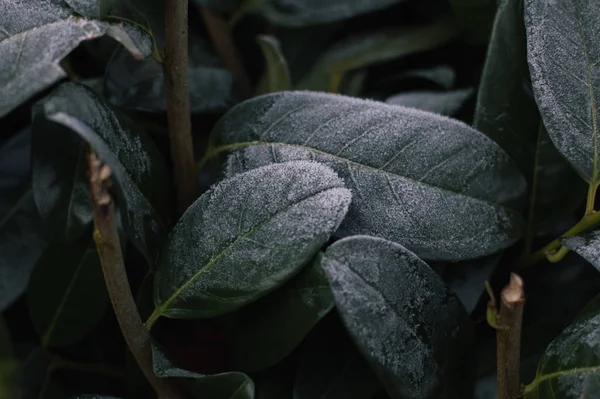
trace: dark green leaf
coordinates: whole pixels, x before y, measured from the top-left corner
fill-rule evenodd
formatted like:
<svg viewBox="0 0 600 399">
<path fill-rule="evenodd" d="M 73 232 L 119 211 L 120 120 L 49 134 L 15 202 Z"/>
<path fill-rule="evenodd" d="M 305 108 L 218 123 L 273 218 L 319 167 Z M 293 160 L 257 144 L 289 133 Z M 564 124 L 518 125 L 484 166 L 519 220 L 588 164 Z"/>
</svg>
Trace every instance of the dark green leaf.
<svg viewBox="0 0 600 399">
<path fill-rule="evenodd" d="M 108 99 L 114 104 L 127 109 L 155 112 L 166 112 L 166 105 L 163 66 L 153 59 L 149 58 L 143 61 L 135 60 L 127 51 L 119 50 L 108 65 L 104 88 Z M 230 72 L 223 68 L 218 57 L 205 41 L 200 38 L 193 37 L 190 41 L 188 78 L 189 82 L 191 113 L 222 111 L 234 104 L 232 76 Z"/>
<path fill-rule="evenodd" d="M 42 117 L 34 117 L 32 144 L 32 179 L 33 195 L 40 215 L 45 219 L 53 236 L 58 237 L 65 242 L 72 242 L 80 237 L 92 221 L 89 189 L 87 181 L 86 164 L 87 147 L 82 139 L 64 126 L 49 122 Z"/>
<path fill-rule="evenodd" d="M 449 0 L 455 14 L 461 23 L 467 30 L 466 40 L 478 44 L 487 44 L 493 24 L 496 11 L 496 3 L 506 2 L 506 0 Z"/>
<path fill-rule="evenodd" d="M 51 360 L 42 348 L 38 347 L 29 354 L 21 370 L 17 381 L 19 393 L 19 399 L 52 399 L 65 397 L 62 387 L 52 378 L 51 371 Z"/>
<path fill-rule="evenodd" d="M 444 19 L 434 23 L 403 28 L 396 30 L 385 30 L 348 38 L 338 43 L 330 49 L 326 51 L 313 68 L 312 72 L 297 85 L 298 89 L 321 91 L 326 91 L 329 86 L 323 86 L 323 82 L 328 84 L 332 77 L 346 72 L 424 51 L 430 50 L 448 42 L 455 37 L 458 32 L 458 27 L 452 19 Z"/>
<path fill-rule="evenodd" d="M 0 215 L 0 311 L 4 310 L 16 300 L 24 291 L 36 261 L 45 249 L 46 241 L 42 233 L 42 220 L 36 208 L 32 193 L 31 184 L 30 166 L 31 134 L 29 130 L 18 134 L 0 148 Z"/>
<path fill-rule="evenodd" d="M 600 272 L 600 230 L 597 230 L 589 232 L 576 236 L 568 237 L 561 239 L 561 243 L 566 247 L 572 250 L 589 262 Z"/>
<path fill-rule="evenodd" d="M 260 85 L 259 92 L 261 94 L 287 90 L 291 89 L 291 83 L 287 63 L 281 51 L 280 44 L 276 37 L 267 35 L 260 35 L 257 40 L 263 53 L 265 59 L 266 69 L 263 79 Z"/>
<path fill-rule="evenodd" d="M 294 399 L 312 399 L 316 398 L 337 399 L 373 399 L 375 394 L 383 388 L 375 375 L 348 336 L 340 322 L 336 323 L 328 323 L 318 326 L 319 334 L 310 337 L 310 341 L 304 346 L 298 367 L 294 387 Z M 323 320 L 327 322 L 331 320 Z"/>
<path fill-rule="evenodd" d="M 0 398 L 15 399 L 17 398 L 15 378 L 17 374 L 18 366 L 17 360 L 14 356 L 11 337 L 3 318 L 0 314 Z"/>
<path fill-rule="evenodd" d="M 338 241 L 328 248 L 323 259 L 323 266 L 329 278 L 336 305 L 352 338 L 390 395 L 399 398 L 468 398 L 473 387 L 471 359 L 469 355 L 472 336 L 470 321 L 460 302 L 445 286 L 437 274 L 415 255 L 400 245 L 378 238 L 366 236 L 354 236 Z"/>
<path fill-rule="evenodd" d="M 358 0 L 345 0 L 342 2 L 339 0 L 272 0 L 270 1 L 263 1 L 257 11 L 273 23 L 277 25 L 288 26 L 298 26 L 315 25 L 333 22 L 348 19 L 352 17 L 386 8 L 396 3 L 401 2 L 405 0 L 372 0 L 368 1 Z"/>
<path fill-rule="evenodd" d="M 166 4 L 165 0 L 115 0 L 115 4 L 110 13 L 109 20 L 113 16 L 115 16 L 114 20 L 121 20 L 124 18 L 131 20 L 140 25 L 150 33 L 159 51 L 164 50 L 165 20 L 165 10 Z M 194 37 L 190 32 L 190 38 Z"/>
<path fill-rule="evenodd" d="M 354 192 L 348 216 L 336 235 L 370 234 L 399 242 L 422 257 L 432 260 L 460 260 L 476 258 L 496 252 L 512 244 L 521 236 L 522 222 L 518 211 L 525 188 L 525 182 L 510 158 L 490 139 L 460 122 L 427 112 L 331 94 L 303 92 L 285 92 L 258 97 L 232 108 L 214 129 L 214 138 L 223 144 L 211 149 L 212 153 L 235 150 L 228 164 L 228 175 L 271 163 L 302 159 L 312 159 L 329 165 L 345 180 L 346 186 Z"/>
<path fill-rule="evenodd" d="M 65 0 L 66 3 L 77 13 L 82 16 L 94 18 L 101 18 L 105 16 L 112 8 L 116 0 Z"/>
<path fill-rule="evenodd" d="M 473 93 L 473 88 L 471 88 L 457 90 L 444 92 L 424 91 L 419 91 L 403 93 L 392 96 L 387 99 L 386 103 L 394 105 L 399 105 L 412 108 L 415 108 L 443 115 L 450 116 L 456 113 L 463 106 L 465 102 Z"/>
<path fill-rule="evenodd" d="M 204 375 L 179 368 L 171 363 L 162 350 L 153 345 L 152 347 L 154 372 L 157 376 L 162 378 L 173 377 L 184 378 L 186 387 L 192 394 L 194 398 L 201 399 L 254 399 L 255 395 L 254 383 L 246 374 L 238 372 L 230 372 L 212 375 Z"/>
<path fill-rule="evenodd" d="M 56 241 L 50 244 L 38 262 L 31 276 L 27 292 L 28 306 L 33 324 L 41 338 L 42 346 L 46 347 L 66 345 L 74 342 L 93 329 L 103 316 L 109 303 L 101 267 L 97 252 L 90 233 L 73 244 L 63 244 Z"/>
<path fill-rule="evenodd" d="M 480 86 L 474 119 L 474 127 L 486 134 L 500 145 L 516 162 L 529 184 L 530 207 L 528 211 L 527 234 L 531 235 L 552 228 L 579 205 L 584 195 L 584 185 L 553 145 L 546 132 L 540 124 L 540 117 L 530 89 L 529 72 L 527 64 L 525 30 L 523 20 L 523 0 L 505 0 L 499 5 Z"/>
<path fill-rule="evenodd" d="M 0 65 L 0 117 L 5 115 L 19 105 L 66 75 L 58 63 L 83 41 L 107 35 L 122 43 L 136 58 L 143 58 L 151 53 L 151 45 L 149 38 L 132 25 L 122 22 L 114 24 L 83 18 L 70 17 L 71 10 L 59 1 L 48 2 L 0 0 L 0 54 L 0 59 L 4 60 Z"/>
<path fill-rule="evenodd" d="M 240 8 L 243 3 L 249 0 L 191 0 L 195 3 L 203 7 L 206 7 L 212 10 L 223 13 L 230 13 Z"/>
<path fill-rule="evenodd" d="M 116 113 L 107 102 L 97 96 L 85 86 L 72 83 L 68 83 L 61 86 L 38 105 L 39 109 L 38 117 L 54 122 L 70 129 L 79 135 L 90 144 L 101 159 L 110 167 L 116 186 L 117 201 L 128 237 L 145 257 L 151 267 L 157 262 L 159 248 L 162 244 L 165 234 L 164 228 L 161 223 L 157 211 L 165 211 L 167 204 L 167 169 L 163 159 L 152 141 L 140 131 L 136 129 L 126 120 Z"/>
<path fill-rule="evenodd" d="M 440 65 L 434 67 L 405 71 L 396 75 L 387 75 L 377 80 L 378 86 L 383 86 L 399 82 L 402 83 L 406 83 L 406 81 L 419 79 L 436 84 L 445 90 L 451 89 L 454 85 L 456 81 L 456 72 L 449 65 Z"/>
<path fill-rule="evenodd" d="M 600 388 L 600 313 L 597 307 L 593 313 L 589 307 L 585 314 L 562 332 L 548 347 L 539 363 L 536 377 L 530 384 L 525 387 L 524 399 L 533 399 L 542 398 L 547 399 L 596 398 Z"/>
<path fill-rule="evenodd" d="M 597 32 L 599 17 L 597 5 L 594 1 L 572 0 L 558 5 L 551 2 L 540 0 L 525 0 L 525 18 L 527 33 L 527 53 L 532 80 L 534 94 L 548 134 L 558 149 L 585 180 L 596 188 L 600 184 L 598 150 L 598 104 L 600 100 L 595 90 L 600 88 L 600 69 L 596 66 L 600 56 L 600 44 L 597 39 Z"/>
<path fill-rule="evenodd" d="M 181 318 L 211 317 L 229 312 L 255 301 L 286 282 L 299 272 L 312 258 L 337 228 L 346 214 L 351 196 L 341 180 L 330 168 L 315 162 L 300 161 L 266 166 L 224 180 L 197 200 L 184 214 L 170 235 L 155 276 L 155 314 Z"/>
<path fill-rule="evenodd" d="M 320 254 L 312 263 L 290 282 L 278 290 L 247 307 L 241 309 L 236 316 L 229 342 L 232 348 L 232 358 L 236 369 L 248 372 L 258 371 L 274 365 L 292 352 L 317 323 L 322 318 L 334 307 L 333 299 L 324 273 L 320 264 Z"/>
</svg>

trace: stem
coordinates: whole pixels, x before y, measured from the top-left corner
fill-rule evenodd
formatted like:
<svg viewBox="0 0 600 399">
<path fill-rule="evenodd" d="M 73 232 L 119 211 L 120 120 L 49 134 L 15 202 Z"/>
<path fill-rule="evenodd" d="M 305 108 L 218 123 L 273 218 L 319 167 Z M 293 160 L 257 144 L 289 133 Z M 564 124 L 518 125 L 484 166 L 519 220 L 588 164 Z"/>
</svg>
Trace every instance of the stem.
<svg viewBox="0 0 600 399">
<path fill-rule="evenodd" d="M 144 327 L 136 306 L 134 298 L 130 288 L 122 254 L 116 223 L 114 204 L 111 196 L 108 191 L 110 184 L 110 168 L 100 162 L 94 153 L 90 153 L 88 159 L 89 177 L 94 224 L 94 237 L 110 299 L 120 328 L 127 344 L 143 373 L 160 398 L 179 398 L 183 397 L 170 381 L 156 376 L 153 371 L 150 334 Z"/>
<path fill-rule="evenodd" d="M 147 330 L 150 331 L 152 327 L 159 318 L 161 315 L 157 307 L 155 309 L 151 315 L 150 315 L 145 324 Z"/>
<path fill-rule="evenodd" d="M 178 211 L 181 215 L 195 200 L 197 196 L 197 184 L 194 161 L 192 140 L 188 80 L 188 0 L 167 0 L 165 9 L 166 17 L 166 41 L 164 69 L 168 123 L 171 152 L 177 196 Z"/>
<path fill-rule="evenodd" d="M 205 7 L 200 7 L 200 12 L 207 29 L 212 42 L 224 65 L 231 73 L 234 81 L 237 94 L 242 100 L 248 98 L 251 93 L 251 83 L 242 63 L 238 52 L 234 43 L 230 28 L 225 21 Z"/>
<path fill-rule="evenodd" d="M 500 328 L 496 329 L 497 339 L 497 363 L 498 399 L 514 399 L 520 397 L 521 393 L 519 379 L 521 330 L 522 326 L 523 307 L 525 300 L 522 279 L 517 275 L 512 273 L 509 284 L 501 291 L 501 305 L 498 317 L 498 324 Z"/>
<path fill-rule="evenodd" d="M 594 212 L 595 200 L 596 194 L 598 187 L 598 183 L 591 183 L 590 182 L 587 196 L 585 216 L 586 214 L 586 216 Z"/>
</svg>

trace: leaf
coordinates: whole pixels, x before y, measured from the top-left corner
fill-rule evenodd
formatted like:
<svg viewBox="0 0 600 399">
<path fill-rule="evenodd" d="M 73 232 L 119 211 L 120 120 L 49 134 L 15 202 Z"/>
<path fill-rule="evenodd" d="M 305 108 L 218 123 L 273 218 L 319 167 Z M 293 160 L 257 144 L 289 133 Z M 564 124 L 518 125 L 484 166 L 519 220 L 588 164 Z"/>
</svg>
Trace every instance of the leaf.
<svg viewBox="0 0 600 399">
<path fill-rule="evenodd" d="M 259 371 L 276 364 L 292 352 L 312 329 L 334 306 L 327 279 L 320 265 L 320 258 L 318 254 L 311 264 L 304 269 L 290 282 L 276 291 L 245 308 L 241 309 L 235 317 L 235 321 L 229 338 L 232 354 L 232 361 L 237 369 L 248 372 Z"/>
<path fill-rule="evenodd" d="M 73 83 L 67 83 L 60 86 L 38 105 L 37 116 L 70 129 L 91 145 L 100 158 L 110 167 L 116 187 L 117 202 L 123 220 L 124 228 L 130 240 L 145 257 L 152 268 L 158 258 L 158 253 L 166 234 L 157 212 L 167 210 L 167 169 L 163 159 L 151 139 L 135 128 L 112 108 L 106 101 L 98 97 L 87 87 Z"/>
<path fill-rule="evenodd" d="M 44 347 L 64 346 L 77 341 L 94 328 L 104 315 L 108 307 L 109 301 L 98 255 L 90 234 L 81 238 L 75 244 L 64 244 L 56 241 L 50 244 L 38 262 L 31 276 L 27 292 L 27 301 L 31 319 Z"/>
<path fill-rule="evenodd" d="M 528 236 L 553 228 L 578 206 L 584 196 L 585 186 L 554 146 L 540 122 L 540 117 L 530 87 L 522 0 L 507 0 L 499 4 L 479 90 L 473 126 L 498 143 L 515 161 L 529 184 L 529 206 L 526 229 Z"/>
<path fill-rule="evenodd" d="M 90 195 L 88 186 L 86 153 L 87 147 L 81 138 L 64 126 L 49 122 L 42 116 L 33 115 L 32 144 L 32 180 L 33 196 L 40 215 L 45 219 L 53 236 L 58 237 L 65 242 L 72 242 L 79 238 L 92 222 L 92 212 L 90 204 Z"/>
<path fill-rule="evenodd" d="M 259 88 L 259 94 L 271 93 L 272 92 L 283 91 L 291 89 L 291 83 L 287 63 L 282 53 L 279 41 L 276 37 L 268 35 L 259 35 L 257 41 L 260 46 L 264 56 L 266 65 L 266 70 Z"/>
<path fill-rule="evenodd" d="M 443 19 L 430 24 L 407 27 L 395 30 L 382 30 L 358 36 L 350 37 L 336 44 L 323 55 L 313 68 L 311 73 L 298 83 L 296 89 L 311 90 L 325 90 L 321 81 L 329 82 L 332 76 L 394 59 L 429 50 L 441 46 L 455 37 L 458 32 L 458 27 L 452 19 Z"/>
<path fill-rule="evenodd" d="M 389 7 L 394 4 L 402 2 L 404 0 L 373 0 L 369 1 L 355 0 L 346 0 L 342 2 L 338 0 L 273 0 L 271 1 L 263 1 L 257 11 L 275 25 L 299 27 L 299 26 L 316 25 L 334 22 L 348 19 L 363 14 L 383 9 Z"/>
<path fill-rule="evenodd" d="M 580 235 L 567 237 L 561 239 L 561 244 L 578 254 L 593 265 L 600 272 L 600 230 L 594 230 Z"/>
<path fill-rule="evenodd" d="M 192 393 L 194 398 L 201 399 L 209 398 L 212 399 L 254 399 L 255 395 L 254 383 L 246 374 L 238 372 L 230 372 L 212 375 L 204 375 L 178 368 L 166 356 L 161 349 L 152 344 L 152 352 L 154 373 L 159 377 L 164 378 L 173 377 L 184 378 L 186 388 Z"/>
<path fill-rule="evenodd" d="M 41 347 L 37 347 L 28 356 L 21 370 L 17 380 L 19 395 L 19 399 L 52 399 L 65 397 L 61 384 L 57 384 L 53 379 L 51 374 L 52 370 L 52 361 Z"/>
<path fill-rule="evenodd" d="M 452 88 L 456 80 L 456 72 L 449 65 L 441 65 L 428 68 L 410 70 L 405 72 L 400 75 L 400 79 L 423 79 L 432 82 L 446 90 Z"/>
<path fill-rule="evenodd" d="M 34 202 L 31 187 L 30 151 L 31 147 L 31 133 L 27 130 L 16 135 L 0 148 L 0 215 L 0 312 L 12 304 L 25 290 L 32 270 L 38 258 L 44 250 L 46 243 L 41 226 L 42 220 L 39 215 Z"/>
<path fill-rule="evenodd" d="M 331 94 L 299 92 L 285 92 L 258 97 L 232 108 L 214 128 L 213 137 L 220 142 L 211 149 L 211 155 L 224 151 L 234 151 L 227 168 L 228 175 L 271 163 L 302 159 L 310 159 L 327 164 L 338 173 L 353 192 L 353 198 L 348 215 L 335 235 L 340 236 L 363 234 L 379 236 L 402 244 L 423 258 L 431 260 L 465 260 L 491 254 L 509 246 L 519 238 L 522 226 L 518 210 L 525 187 L 525 182 L 509 157 L 491 140 L 460 122 L 422 111 Z"/>
<path fill-rule="evenodd" d="M 487 44 L 493 24 L 496 11 L 496 0 L 449 0 L 455 14 L 461 23 L 466 27 L 467 31 L 466 39 L 470 42 L 478 44 Z M 499 4 L 507 0 L 498 1 Z"/>
<path fill-rule="evenodd" d="M 383 239 L 366 236 L 354 236 L 337 241 L 326 250 L 322 263 L 330 282 L 337 308 L 351 337 L 390 395 L 399 398 L 465 398 L 473 388 L 472 379 L 474 377 L 469 345 L 473 335 L 469 318 L 459 301 L 445 286 L 437 274 L 415 255 L 400 245 Z"/>
<path fill-rule="evenodd" d="M 66 3 L 76 12 L 80 15 L 97 19 L 105 17 L 111 9 L 116 1 L 117 0 L 65 0 Z"/>
<path fill-rule="evenodd" d="M 598 24 L 598 11 L 595 2 L 575 0 L 563 4 L 558 8 L 549 2 L 536 0 L 525 0 L 525 21 L 527 37 L 527 51 L 532 80 L 533 92 L 549 136 L 558 149 L 585 180 L 596 188 L 600 183 L 598 172 L 598 113 L 597 104 L 599 100 L 595 91 L 600 85 L 600 71 L 597 67 L 597 62 L 600 56 L 600 47 L 595 34 Z"/>
<path fill-rule="evenodd" d="M 337 399 L 372 399 L 382 388 L 377 378 L 348 336 L 342 325 L 338 322 L 319 325 L 319 335 L 312 335 L 302 350 L 294 386 L 294 399 L 312 399 L 316 398 Z M 327 322 L 331 320 L 323 320 Z"/>
<path fill-rule="evenodd" d="M 126 51 L 120 50 L 113 57 L 107 68 L 106 78 L 104 82 L 104 89 L 108 99 L 115 105 L 128 109 L 152 112 L 166 112 L 166 102 L 163 69 L 162 65 L 153 59 L 149 58 L 142 61 L 136 60 Z M 188 80 L 190 93 L 190 105 L 192 113 L 224 111 L 236 102 L 233 93 L 233 82 L 231 73 L 222 66 L 218 57 L 203 39 L 199 38 L 190 39 Z"/>
<path fill-rule="evenodd" d="M 388 98 L 385 102 L 394 105 L 401 105 L 406 107 L 415 108 L 443 115 L 450 116 L 456 113 L 463 106 L 465 102 L 473 93 L 473 88 L 467 88 L 465 89 L 456 90 L 445 92 L 423 91 L 417 91 L 397 94 Z"/>
<path fill-rule="evenodd" d="M 18 366 L 17 360 L 14 356 L 13 350 L 13 346 L 10 334 L 3 317 L 0 313 L 0 397 L 8 399 L 16 399 L 17 397 L 15 379 L 17 374 Z"/>
<path fill-rule="evenodd" d="M 7 114 L 19 105 L 67 75 L 58 63 L 83 41 L 107 35 L 120 42 L 137 58 L 143 58 L 151 53 L 151 45 L 150 40 L 132 26 L 122 22 L 115 24 L 69 16 L 72 10 L 58 2 L 48 2 L 0 0 L 0 59 L 7 60 L 0 65 L 0 117 Z"/>
<path fill-rule="evenodd" d="M 536 378 L 524 389 L 524 399 L 543 398 L 555 399 L 580 398 L 595 398 L 600 389 L 599 381 L 600 373 L 600 314 L 597 307 L 595 313 L 587 313 L 584 317 L 580 318 L 562 332 L 548 347 L 539 363 Z"/>
<path fill-rule="evenodd" d="M 157 314 L 177 318 L 211 317 L 230 312 L 255 301 L 283 284 L 294 276 L 309 262 L 340 224 L 347 211 L 351 196 L 337 175 L 329 168 L 318 163 L 301 161 L 266 166 L 226 179 L 200 197 L 184 214 L 171 233 L 156 273 L 154 295 Z"/>
</svg>

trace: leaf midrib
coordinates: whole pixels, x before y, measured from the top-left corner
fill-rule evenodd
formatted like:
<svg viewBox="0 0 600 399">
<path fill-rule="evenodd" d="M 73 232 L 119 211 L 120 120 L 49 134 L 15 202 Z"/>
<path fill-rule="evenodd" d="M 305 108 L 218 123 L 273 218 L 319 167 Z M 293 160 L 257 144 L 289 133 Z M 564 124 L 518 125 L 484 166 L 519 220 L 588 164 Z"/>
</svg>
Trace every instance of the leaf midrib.
<svg viewBox="0 0 600 399">
<path fill-rule="evenodd" d="M 213 147 L 211 151 L 211 158 L 221 152 L 233 149 L 252 146 L 278 145 L 307 150 L 313 152 L 330 157 L 338 161 L 347 163 L 356 166 L 368 169 L 373 170 L 403 179 L 417 185 L 422 185 L 434 190 L 438 190 L 442 192 L 472 200 L 478 201 L 486 204 L 492 207 L 500 207 L 508 209 L 516 213 L 516 210 L 505 205 L 491 202 L 489 201 L 467 195 L 420 181 L 382 169 L 345 158 L 320 150 L 307 146 L 282 142 L 254 141 L 250 141 L 246 142 L 240 142 Z"/>
<path fill-rule="evenodd" d="M 575 368 L 568 370 L 563 370 L 547 374 L 542 375 L 538 375 L 531 384 L 527 385 L 524 392 L 527 393 L 533 392 L 539 385 L 545 381 L 563 376 L 570 375 L 574 375 L 579 374 L 600 372 L 600 366 L 593 366 L 591 367 L 587 367 Z"/>
</svg>

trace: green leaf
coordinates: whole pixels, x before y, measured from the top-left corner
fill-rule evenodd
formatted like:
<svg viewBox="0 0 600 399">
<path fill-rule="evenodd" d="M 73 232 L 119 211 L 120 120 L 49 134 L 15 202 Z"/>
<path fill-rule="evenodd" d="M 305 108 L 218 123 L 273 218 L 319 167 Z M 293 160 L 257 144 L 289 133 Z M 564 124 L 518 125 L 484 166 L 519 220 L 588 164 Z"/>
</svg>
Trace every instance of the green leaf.
<svg viewBox="0 0 600 399">
<path fill-rule="evenodd" d="M 19 105 L 67 75 L 58 63 L 83 41 L 107 35 L 122 43 L 135 58 L 143 58 L 151 53 L 151 44 L 149 38 L 132 25 L 126 23 L 112 24 L 95 20 L 70 16 L 72 10 L 59 2 L 14 2 L 10 0 L 0 0 L 0 9 L 4 10 L 0 15 L 0 59 L 4 60 L 0 65 L 0 117 L 7 114 Z"/>
<path fill-rule="evenodd" d="M 291 83 L 287 63 L 282 53 L 279 41 L 276 37 L 268 35 L 260 35 L 257 40 L 263 53 L 265 59 L 266 69 L 265 74 L 259 88 L 259 94 L 271 93 L 272 92 L 283 91 L 291 89 Z"/>
<path fill-rule="evenodd" d="M 46 246 L 46 241 L 43 235 L 42 220 L 36 208 L 32 193 L 30 164 L 31 136 L 30 131 L 24 131 L 12 138 L 0 148 L 0 215 L 0 312 L 12 304 L 26 289 L 30 275 L 36 262 Z"/>
<path fill-rule="evenodd" d="M 230 312 L 255 301 L 283 284 L 295 275 L 308 263 L 339 225 L 346 214 L 351 195 L 336 174 L 329 168 L 318 163 L 301 161 L 266 166 L 224 180 L 191 205 L 170 234 L 155 276 L 155 316 L 161 315 L 179 318 L 211 317 Z"/>
<path fill-rule="evenodd" d="M 49 122 L 42 117 L 34 116 L 32 140 L 32 181 L 33 195 L 40 215 L 45 219 L 51 234 L 65 242 L 72 242 L 79 238 L 92 222 L 92 215 L 87 175 L 87 147 L 81 138 L 64 126 Z"/>
<path fill-rule="evenodd" d="M 390 395 L 399 398 L 463 398 L 468 396 L 473 387 L 472 383 L 473 371 L 469 347 L 473 336 L 469 318 L 459 301 L 445 286 L 437 274 L 415 255 L 400 245 L 383 239 L 366 236 L 354 236 L 338 241 L 328 248 L 323 259 L 323 266 L 329 278 L 337 308 L 350 335 Z"/>
<path fill-rule="evenodd" d="M 341 3 L 340 0 L 272 0 L 270 1 L 263 1 L 257 11 L 270 21 L 276 25 L 297 27 L 302 26 L 323 24 L 348 19 L 366 13 L 372 12 L 386 8 L 396 3 L 399 3 L 405 0 L 372 0 L 368 1 L 356 0 L 345 0 Z"/>
<path fill-rule="evenodd" d="M 179 368 L 170 361 L 161 349 L 152 344 L 153 367 L 155 373 L 158 377 L 165 378 L 172 377 L 183 378 L 187 389 L 192 393 L 193 397 L 199 399 L 254 399 L 255 395 L 255 389 L 253 381 L 244 373 L 236 372 L 230 372 L 212 375 L 204 375 Z"/>
<path fill-rule="evenodd" d="M 328 83 L 334 75 L 341 74 L 364 67 L 436 48 L 452 40 L 459 32 L 458 27 L 453 19 L 443 19 L 433 23 L 402 28 L 394 30 L 383 30 L 348 38 L 336 44 L 324 54 L 314 66 L 311 73 L 298 83 L 296 89 L 323 91 L 328 89 L 322 82 Z"/>
<path fill-rule="evenodd" d="M 598 336 L 600 329 L 600 316 L 599 309 L 597 306 L 594 313 L 588 307 L 586 313 L 563 331 L 548 347 L 538 365 L 536 377 L 524 390 L 524 399 L 546 398 L 551 399 L 594 398 L 600 390 L 600 340 Z"/>
<path fill-rule="evenodd" d="M 324 320 L 325 324 L 318 327 L 319 335 L 313 335 L 303 348 L 296 375 L 294 386 L 294 399 L 312 399 L 316 398 L 337 399 L 373 399 L 376 393 L 383 389 L 378 379 L 352 342 L 338 319 L 334 319 L 337 323 L 327 323 L 331 320 Z"/>
<path fill-rule="evenodd" d="M 578 254 L 593 265 L 600 272 L 600 230 L 595 230 L 593 231 L 587 232 L 580 235 L 563 238 L 561 240 L 561 244 Z"/>
<path fill-rule="evenodd" d="M 57 383 L 52 374 L 52 361 L 41 347 L 36 347 L 29 355 L 25 361 L 17 380 L 19 395 L 19 399 L 52 399 L 65 397 L 62 384 Z"/>
<path fill-rule="evenodd" d="M 63 346 L 75 342 L 93 329 L 104 315 L 108 307 L 109 301 L 98 255 L 90 233 L 72 244 L 64 244 L 56 241 L 50 244 L 39 260 L 31 276 L 27 292 L 27 301 L 31 319 L 40 337 L 43 347 Z"/>
<path fill-rule="evenodd" d="M 107 15 L 112 8 L 116 0 L 65 0 L 66 3 L 76 12 L 80 15 L 97 19 L 102 18 Z"/>
<path fill-rule="evenodd" d="M 509 157 L 490 139 L 460 122 L 427 112 L 331 94 L 303 92 L 283 92 L 255 98 L 234 107 L 222 118 L 213 131 L 214 139 L 220 141 L 220 145 L 214 144 L 210 154 L 214 155 L 222 151 L 234 151 L 228 162 L 228 175 L 271 163 L 302 159 L 311 159 L 329 165 L 344 179 L 346 186 L 353 191 L 353 198 L 348 215 L 336 235 L 370 234 L 398 242 L 422 257 L 431 260 L 460 260 L 476 258 L 496 252 L 511 245 L 521 236 L 522 222 L 518 211 L 525 188 L 525 182 Z"/>
<path fill-rule="evenodd" d="M 168 173 L 164 160 L 152 141 L 119 114 L 104 100 L 98 97 L 89 89 L 81 84 L 67 83 L 60 86 L 38 105 L 37 117 L 46 119 L 70 129 L 91 145 L 100 158 L 110 167 L 116 187 L 117 203 L 123 219 L 124 228 L 129 238 L 152 267 L 158 259 L 158 251 L 165 239 L 165 231 L 158 215 L 167 209 L 167 189 Z"/>
<path fill-rule="evenodd" d="M 241 309 L 235 317 L 235 321 L 229 338 L 232 354 L 232 361 L 237 369 L 248 372 L 260 371 L 276 364 L 292 352 L 312 329 L 334 306 L 327 279 L 320 265 L 320 255 L 317 256 L 311 264 L 304 269 L 290 282 L 276 291 L 247 307 Z"/>
<path fill-rule="evenodd" d="M 525 30 L 523 19 L 523 0 L 507 0 L 501 2 L 498 8 L 479 91 L 474 119 L 474 127 L 487 135 L 499 144 L 515 161 L 529 184 L 529 208 L 527 214 L 528 219 L 526 228 L 527 240 L 531 240 L 532 235 L 553 228 L 578 206 L 585 195 L 585 186 L 554 146 L 540 122 L 540 118 L 536 103 L 530 89 L 530 80 L 527 62 Z"/>
<path fill-rule="evenodd" d="M 399 105 L 412 108 L 415 108 L 447 116 L 453 115 L 460 110 L 466 101 L 474 93 L 472 88 L 462 89 L 444 92 L 424 91 L 416 91 L 397 94 L 386 99 L 386 103 L 394 105 Z"/>
<path fill-rule="evenodd" d="M 128 52 L 121 49 L 117 52 L 108 65 L 104 87 L 107 98 L 114 104 L 127 109 L 154 112 L 166 112 L 166 102 L 163 66 L 155 60 L 150 58 L 140 61 L 133 58 Z M 223 67 L 218 57 L 205 40 L 197 37 L 192 37 L 189 43 L 189 63 L 188 78 L 190 94 L 190 107 L 192 113 L 224 111 L 234 104 L 233 83 L 231 73 Z"/>
<path fill-rule="evenodd" d="M 527 34 L 527 52 L 534 94 L 545 126 L 552 141 L 582 177 L 595 188 L 600 184 L 598 162 L 598 105 L 599 98 L 596 89 L 600 88 L 600 70 L 597 66 L 600 59 L 600 44 L 595 36 L 599 18 L 597 6 L 594 2 L 575 0 L 563 3 L 558 9 L 553 3 L 541 0 L 525 0 L 525 19 Z"/>
<path fill-rule="evenodd" d="M 467 30 L 466 40 L 475 44 L 487 44 L 493 24 L 496 11 L 496 3 L 506 2 L 508 0 L 449 0 L 455 14 L 460 22 Z"/>
</svg>

